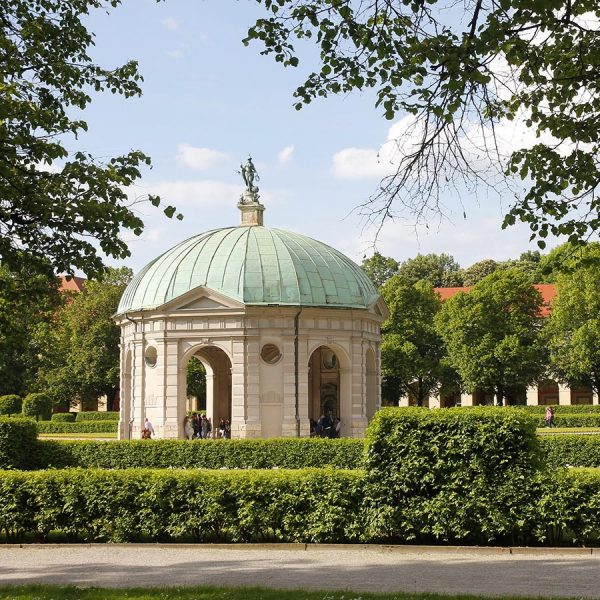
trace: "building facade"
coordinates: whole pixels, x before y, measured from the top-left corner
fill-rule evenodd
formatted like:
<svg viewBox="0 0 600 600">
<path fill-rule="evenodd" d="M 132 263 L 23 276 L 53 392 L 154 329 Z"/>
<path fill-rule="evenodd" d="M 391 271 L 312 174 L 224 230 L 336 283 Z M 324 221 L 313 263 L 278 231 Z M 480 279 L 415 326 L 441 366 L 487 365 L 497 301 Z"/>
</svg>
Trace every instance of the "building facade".
<svg viewBox="0 0 600 600">
<path fill-rule="evenodd" d="M 387 315 L 387 308 L 370 280 L 358 265 L 333 248 L 305 236 L 262 226 L 264 206 L 259 203 L 257 191 L 250 183 L 238 206 L 241 212 L 241 225 L 210 231 L 186 240 L 149 264 L 136 276 L 123 294 L 116 319 L 121 329 L 121 408 L 119 438 L 140 438 L 146 417 L 152 422 L 157 438 L 183 438 L 183 420 L 191 406 L 185 386 L 189 360 L 195 356 L 206 368 L 206 412 L 214 425 L 222 419 L 230 421 L 232 438 L 256 438 L 309 435 L 311 419 L 317 420 L 322 414 L 341 419 L 341 436 L 361 437 L 371 416 L 380 407 L 380 325 Z"/>
</svg>

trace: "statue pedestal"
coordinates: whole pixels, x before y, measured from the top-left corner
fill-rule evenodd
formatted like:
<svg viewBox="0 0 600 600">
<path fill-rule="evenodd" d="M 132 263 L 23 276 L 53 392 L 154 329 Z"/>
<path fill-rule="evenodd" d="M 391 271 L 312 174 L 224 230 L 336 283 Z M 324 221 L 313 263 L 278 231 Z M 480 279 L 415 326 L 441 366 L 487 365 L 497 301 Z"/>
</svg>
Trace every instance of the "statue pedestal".
<svg viewBox="0 0 600 600">
<path fill-rule="evenodd" d="M 237 205 L 241 213 L 241 220 L 240 224 L 243 226 L 263 226 L 263 214 L 265 209 L 264 205 L 259 203 L 256 195 L 248 191 L 243 194 L 241 201 Z"/>
</svg>

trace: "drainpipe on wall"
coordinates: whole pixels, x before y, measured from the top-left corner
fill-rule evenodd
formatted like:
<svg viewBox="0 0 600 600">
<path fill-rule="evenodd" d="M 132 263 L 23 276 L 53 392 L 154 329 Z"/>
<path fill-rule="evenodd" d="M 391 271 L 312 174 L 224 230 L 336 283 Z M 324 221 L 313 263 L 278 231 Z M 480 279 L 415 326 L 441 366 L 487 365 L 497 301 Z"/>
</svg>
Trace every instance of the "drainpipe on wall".
<svg viewBox="0 0 600 600">
<path fill-rule="evenodd" d="M 294 318 L 294 348 L 295 370 L 295 408 L 296 430 L 296 435 L 299 439 L 300 435 L 301 427 L 299 411 L 299 318 L 303 308 L 301 308 L 296 314 Z"/>
</svg>

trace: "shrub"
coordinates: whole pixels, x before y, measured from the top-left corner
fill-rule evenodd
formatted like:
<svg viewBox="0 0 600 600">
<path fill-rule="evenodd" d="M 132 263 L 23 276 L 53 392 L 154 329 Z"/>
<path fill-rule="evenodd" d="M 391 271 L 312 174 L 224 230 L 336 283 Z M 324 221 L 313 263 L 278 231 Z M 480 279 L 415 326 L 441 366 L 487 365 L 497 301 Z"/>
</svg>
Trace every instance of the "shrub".
<svg viewBox="0 0 600 600">
<path fill-rule="evenodd" d="M 31 533 L 42 539 L 51 531 L 60 533 L 73 540 L 104 542 L 160 541 L 233 542 L 267 541 L 288 542 L 345 542 L 356 540 L 360 531 L 360 507 L 363 479 L 362 472 L 325 469 L 259 471 L 85 470 L 70 470 L 0 473 L 0 526 L 12 539 L 22 539 L 24 534 Z"/>
<path fill-rule="evenodd" d="M 14 394 L 8 395 L 0 396 L 0 415 L 15 415 L 21 413 L 22 409 L 22 400 L 20 396 Z"/>
<path fill-rule="evenodd" d="M 119 421 L 119 411 L 86 411 L 84 412 L 78 412 L 76 415 L 76 422 L 91 421 Z"/>
<path fill-rule="evenodd" d="M 600 414 L 600 405 L 552 405 L 553 410 L 557 416 L 563 413 L 576 414 Z M 536 405 L 534 406 L 512 406 L 507 408 L 518 410 L 521 410 L 530 413 L 544 415 L 547 408 L 545 405 Z"/>
<path fill-rule="evenodd" d="M 504 541 L 519 533 L 517 524 L 526 522 L 530 517 L 532 498 L 535 492 L 532 482 L 541 465 L 538 441 L 535 432 L 535 420 L 523 412 L 495 408 L 451 409 L 434 411 L 416 408 L 388 408 L 378 411 L 368 430 L 368 446 L 366 458 L 366 522 L 367 536 L 374 540 L 466 541 L 470 543 L 488 543 L 492 541 Z"/>
<path fill-rule="evenodd" d="M 71 422 L 62 422 L 61 421 L 38 421 L 36 424 L 39 433 L 101 433 L 113 433 L 118 431 L 118 421 L 105 421 Z"/>
<path fill-rule="evenodd" d="M 557 427 L 600 427 L 600 414 L 579 414 L 562 412 L 555 415 L 554 424 Z M 538 423 L 538 427 L 545 427 L 545 422 L 543 418 L 541 418 Z"/>
<path fill-rule="evenodd" d="M 68 422 L 70 423 L 75 422 L 75 414 L 73 413 L 53 413 L 51 419 L 52 422 L 64 422 L 62 423 Z"/>
<path fill-rule="evenodd" d="M 593 467 L 600 468 L 600 436 L 596 435 L 548 435 L 540 438 L 540 444 L 545 461 L 549 468 L 553 468 L 570 466 L 577 467 Z"/>
<path fill-rule="evenodd" d="M 234 468 L 250 468 L 259 469 L 274 468 L 297 469 L 311 467 L 332 467 L 344 469 L 354 469 L 362 467 L 364 442 L 357 439 L 302 439 L 290 438 L 263 440 L 200 440 L 191 442 L 183 440 L 140 440 L 111 442 L 85 441 L 70 441 L 40 440 L 38 444 L 38 455 L 36 461 L 38 468 L 92 467 L 117 469 L 136 468 L 203 468 L 207 469 Z"/>
<path fill-rule="evenodd" d="M 536 508 L 538 522 L 535 534 L 538 542 L 543 542 L 555 545 L 564 542 L 587 546 L 597 544 L 600 539 L 600 469 L 558 469 L 549 477 L 544 477 L 544 492 Z"/>
<path fill-rule="evenodd" d="M 37 434 L 35 424 L 32 420 L 25 419 L 0 417 L 0 469 L 25 469 L 30 467 L 33 460 Z"/>
<path fill-rule="evenodd" d="M 43 393 L 32 393 L 24 398 L 22 408 L 22 412 L 24 416 L 35 417 L 36 419 L 49 420 L 50 418 L 52 407 L 52 401 L 50 397 Z"/>
</svg>

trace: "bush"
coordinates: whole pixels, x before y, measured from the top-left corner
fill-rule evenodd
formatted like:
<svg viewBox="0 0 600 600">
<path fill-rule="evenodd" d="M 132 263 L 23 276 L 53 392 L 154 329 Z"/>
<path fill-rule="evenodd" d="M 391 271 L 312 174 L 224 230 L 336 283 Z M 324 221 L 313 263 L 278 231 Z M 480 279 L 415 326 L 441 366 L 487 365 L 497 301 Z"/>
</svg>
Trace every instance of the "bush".
<svg viewBox="0 0 600 600">
<path fill-rule="evenodd" d="M 52 422 L 61 422 L 63 423 L 68 422 L 70 423 L 75 422 L 75 414 L 73 413 L 53 413 L 51 419 Z"/>
<path fill-rule="evenodd" d="M 113 433 L 118 431 L 118 421 L 105 421 L 71 422 L 62 422 L 61 421 L 38 421 L 36 424 L 39 433 L 44 433 L 48 434 L 53 433 Z"/>
<path fill-rule="evenodd" d="M 368 446 L 366 458 L 366 535 L 373 540 L 407 540 L 480 543 L 505 542 L 519 533 L 518 523 L 524 524 L 530 517 L 535 476 L 541 466 L 539 446 L 535 430 L 535 420 L 523 412 L 494 408 L 451 409 L 443 410 L 385 408 L 378 412 L 368 430 Z"/>
<path fill-rule="evenodd" d="M 600 405 L 552 405 L 552 408 L 556 415 L 561 415 L 562 413 L 577 414 L 600 414 Z M 543 416 L 548 407 L 544 405 L 536 405 L 534 406 L 515 406 L 509 407 L 510 409 L 521 410 L 530 413 Z"/>
<path fill-rule="evenodd" d="M 24 416 L 34 417 L 38 420 L 49 420 L 52 409 L 52 401 L 50 397 L 43 393 L 32 393 L 24 398 L 22 408 L 22 412 Z"/>
<path fill-rule="evenodd" d="M 357 439 L 303 439 L 289 438 L 264 440 L 200 440 L 191 442 L 183 440 L 139 440 L 110 442 L 39 440 L 36 463 L 39 468 L 93 467 L 119 469 L 136 468 L 199 468 L 210 469 L 231 468 L 250 468 L 259 469 L 274 468 L 297 469 L 311 467 L 332 467 L 344 469 L 354 469 L 362 467 L 364 442 Z"/>
<path fill-rule="evenodd" d="M 21 413 L 22 409 L 22 400 L 20 396 L 14 394 L 8 395 L 0 396 L 0 415 L 15 415 Z"/>
<path fill-rule="evenodd" d="M 37 435 L 35 424 L 33 421 L 26 419 L 0 417 L 0 469 L 28 469 L 32 464 Z"/>
<path fill-rule="evenodd" d="M 538 542 L 543 542 L 555 545 L 561 543 L 573 543 L 584 546 L 597 545 L 600 540 L 600 469 L 557 469 L 550 477 L 546 477 L 544 483 L 544 493 L 536 508 L 538 523 L 535 533 Z"/>
<path fill-rule="evenodd" d="M 591 467 L 600 468 L 600 435 L 548 435 L 540 438 L 540 444 L 545 461 L 549 468 L 566 467 L 566 466 L 581 467 Z"/>
<path fill-rule="evenodd" d="M 119 421 L 119 411 L 86 411 L 84 412 L 78 412 L 76 415 L 76 422 L 91 421 Z"/>
<path fill-rule="evenodd" d="M 23 539 L 24 534 L 33 534 L 39 539 L 46 539 L 50 531 L 65 535 L 67 539 L 94 542 L 173 541 L 218 542 L 346 542 L 356 540 L 361 530 L 360 518 L 363 472 L 323 469 L 261 471 L 89 470 L 77 470 L 27 472 L 0 472 L 0 528 L 12 539 Z"/>
<path fill-rule="evenodd" d="M 585 414 L 577 413 L 579 414 L 562 412 L 555 415 L 554 424 L 557 427 L 600 427 L 600 414 Z M 545 422 L 542 417 L 538 422 L 538 427 L 545 427 Z"/>
</svg>

